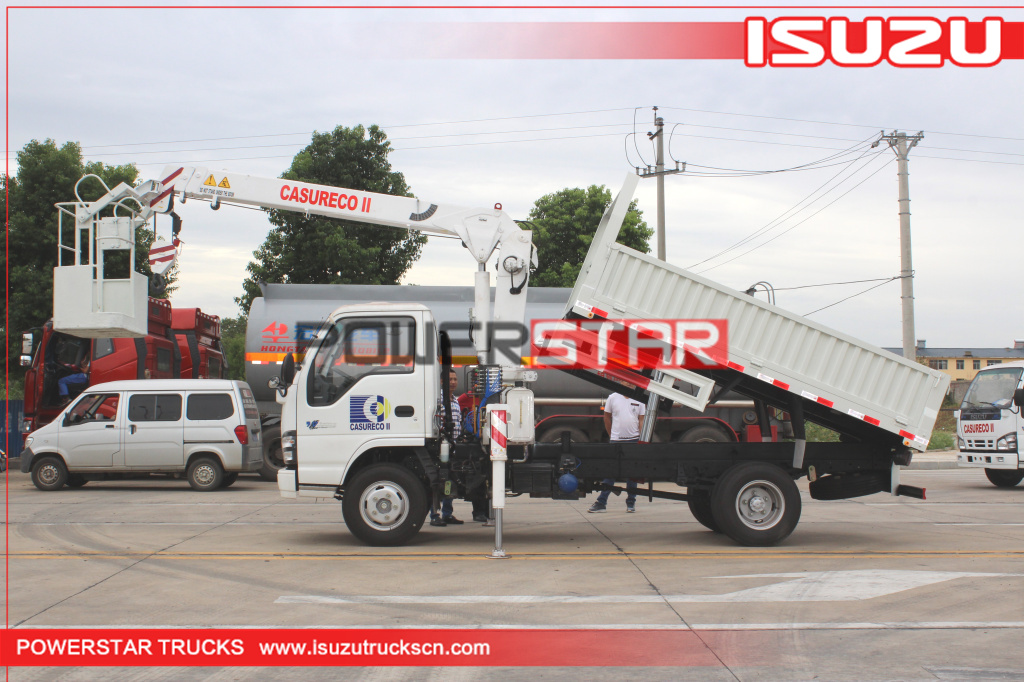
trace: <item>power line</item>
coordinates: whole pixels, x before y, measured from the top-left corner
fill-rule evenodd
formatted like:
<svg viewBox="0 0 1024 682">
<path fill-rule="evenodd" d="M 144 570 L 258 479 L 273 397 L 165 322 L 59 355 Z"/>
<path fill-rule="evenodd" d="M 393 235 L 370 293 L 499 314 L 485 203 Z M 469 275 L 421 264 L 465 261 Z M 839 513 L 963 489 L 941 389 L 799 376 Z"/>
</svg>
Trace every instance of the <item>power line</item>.
<svg viewBox="0 0 1024 682">
<path fill-rule="evenodd" d="M 803 315 L 806 317 L 861 295 L 880 287 L 888 283 L 902 278 L 899 276 L 895 276 L 887 280 L 862 291 L 851 295 L 832 303 L 805 314 Z"/>
<path fill-rule="evenodd" d="M 862 283 L 877 282 L 888 282 L 897 279 L 902 279 L 901 275 L 890 277 L 866 279 L 837 282 L 832 282 L 816 284 L 804 285 L 789 287 L 772 287 L 776 291 L 784 291 L 831 286 L 845 285 Z"/>
<path fill-rule="evenodd" d="M 844 169 L 839 171 L 786 211 L 731 246 L 689 266 L 688 269 L 696 267 L 722 256 L 731 251 L 742 246 L 779 225 L 790 217 L 795 216 L 848 180 L 870 163 L 870 159 L 861 168 L 853 170 L 848 178 L 841 181 L 831 189 L 812 201 L 803 208 L 797 209 L 846 172 L 850 170 L 864 155 L 870 152 L 870 147 L 864 149 L 859 157 L 848 162 Z"/>
<path fill-rule="evenodd" d="M 798 227 L 850 193 L 879 172 L 894 160 L 889 160 L 869 175 L 842 194 L 837 197 L 821 208 L 794 225 L 765 241 L 730 259 L 716 265 L 711 266 L 700 271 L 700 273 L 709 271 L 727 264 L 752 252 L 768 244 Z"/>
</svg>

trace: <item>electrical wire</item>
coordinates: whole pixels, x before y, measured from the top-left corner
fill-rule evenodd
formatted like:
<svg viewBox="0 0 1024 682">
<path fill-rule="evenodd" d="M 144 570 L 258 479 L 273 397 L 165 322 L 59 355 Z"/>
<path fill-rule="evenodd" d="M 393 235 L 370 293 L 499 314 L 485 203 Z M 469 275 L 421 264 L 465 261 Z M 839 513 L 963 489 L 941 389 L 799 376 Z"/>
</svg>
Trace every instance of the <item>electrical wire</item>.
<svg viewBox="0 0 1024 682">
<path fill-rule="evenodd" d="M 812 315 L 816 313 L 834 306 L 851 299 L 869 292 L 888 283 L 903 278 L 899 276 L 895 276 L 860 292 L 851 295 L 825 306 L 804 314 L 805 317 Z"/>
<path fill-rule="evenodd" d="M 698 274 L 712 270 L 734 261 L 758 249 L 763 247 L 795 229 L 820 213 L 844 197 L 893 162 L 896 159 L 892 159 L 881 165 L 881 166 L 855 185 L 810 215 L 795 224 L 763 242 L 734 257 L 722 262 L 699 271 L 696 271 Z"/>
<path fill-rule="evenodd" d="M 886 282 L 907 277 L 908 276 L 899 275 L 892 277 L 866 279 L 836 282 L 832 282 L 816 284 L 794 286 L 792 287 L 775 287 L 774 291 L 786 291 L 820 287 L 855 284 L 874 282 Z"/>
<path fill-rule="evenodd" d="M 763 226 L 727 248 L 691 265 L 686 269 L 692 269 L 722 256 L 748 243 L 778 226 L 784 221 L 802 212 L 850 179 L 871 162 L 873 156 L 859 168 L 853 169 L 849 176 L 816 198 L 811 200 L 819 192 L 852 168 L 866 154 L 870 152 L 871 147 L 866 147 L 857 158 L 847 163 L 844 168 L 836 173 L 793 206 Z M 880 152 L 876 152 L 873 157 L 877 157 Z M 799 208 L 806 203 L 805 207 Z"/>
</svg>

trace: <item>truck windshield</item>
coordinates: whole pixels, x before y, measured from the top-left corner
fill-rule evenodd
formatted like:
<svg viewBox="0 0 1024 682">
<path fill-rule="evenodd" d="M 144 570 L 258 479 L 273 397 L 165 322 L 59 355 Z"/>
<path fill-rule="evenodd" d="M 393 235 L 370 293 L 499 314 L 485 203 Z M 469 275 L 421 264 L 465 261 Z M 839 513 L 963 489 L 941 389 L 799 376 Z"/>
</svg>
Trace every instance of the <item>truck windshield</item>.
<svg viewBox="0 0 1024 682">
<path fill-rule="evenodd" d="M 1010 367 L 992 370 L 988 370 L 978 373 L 969 388 L 961 405 L 961 409 L 982 408 L 1007 408 L 1011 406 L 1014 392 L 1020 381 L 1023 369 Z"/>
</svg>

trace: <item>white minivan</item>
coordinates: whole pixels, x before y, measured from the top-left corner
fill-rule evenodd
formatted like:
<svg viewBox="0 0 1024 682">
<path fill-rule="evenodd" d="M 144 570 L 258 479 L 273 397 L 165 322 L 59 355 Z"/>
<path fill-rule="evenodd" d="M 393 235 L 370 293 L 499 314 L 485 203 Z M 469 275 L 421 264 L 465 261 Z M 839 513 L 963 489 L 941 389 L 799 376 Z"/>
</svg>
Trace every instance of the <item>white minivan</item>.
<svg viewBox="0 0 1024 682">
<path fill-rule="evenodd" d="M 77 397 L 54 421 L 29 434 L 21 456 L 21 472 L 31 472 L 33 482 L 40 490 L 58 490 L 64 486 L 79 487 L 91 480 L 124 478 L 153 472 L 186 477 L 194 490 L 207 491 L 232 485 L 240 472 L 258 472 L 262 465 L 259 412 L 250 387 L 242 381 L 207 379 L 119 380 L 92 386 Z"/>
</svg>

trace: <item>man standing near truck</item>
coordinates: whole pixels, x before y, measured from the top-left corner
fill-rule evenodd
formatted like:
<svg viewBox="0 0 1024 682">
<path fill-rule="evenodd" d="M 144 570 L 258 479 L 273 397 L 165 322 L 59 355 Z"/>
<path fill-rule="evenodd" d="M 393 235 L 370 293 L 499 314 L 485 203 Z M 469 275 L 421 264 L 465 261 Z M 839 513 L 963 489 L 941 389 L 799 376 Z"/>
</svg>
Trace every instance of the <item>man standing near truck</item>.
<svg viewBox="0 0 1024 682">
<path fill-rule="evenodd" d="M 609 435 L 609 442 L 637 442 L 644 422 L 646 408 L 644 404 L 617 393 L 612 393 L 605 402 L 603 419 L 605 428 Z M 606 512 L 607 501 L 611 491 L 605 489 L 599 495 L 594 504 L 587 510 L 591 513 Z M 630 479 L 627 483 L 627 513 L 635 512 L 635 506 L 637 483 Z M 612 479 L 604 479 L 603 484 L 610 487 L 616 482 Z"/>
</svg>

